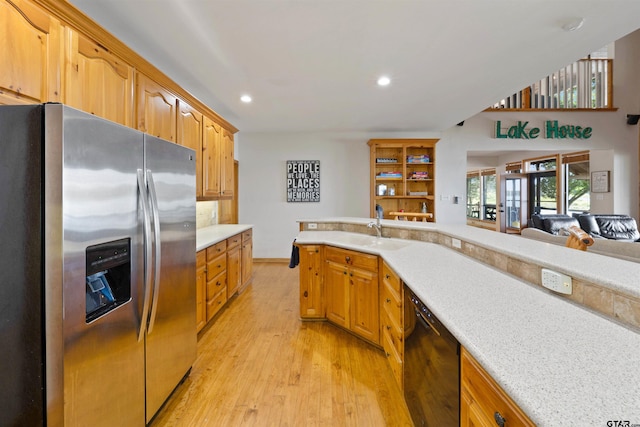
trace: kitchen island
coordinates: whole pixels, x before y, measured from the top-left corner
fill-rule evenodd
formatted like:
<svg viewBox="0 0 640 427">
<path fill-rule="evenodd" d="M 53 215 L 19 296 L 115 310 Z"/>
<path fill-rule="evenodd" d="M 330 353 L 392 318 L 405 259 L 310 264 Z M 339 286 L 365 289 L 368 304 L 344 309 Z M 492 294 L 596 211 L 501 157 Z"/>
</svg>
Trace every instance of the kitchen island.
<svg viewBox="0 0 640 427">
<path fill-rule="evenodd" d="M 635 326 L 624 324 L 595 312 L 580 301 L 560 297 L 536 285 L 534 280 L 525 280 L 514 273 L 519 267 L 542 266 L 569 274 L 574 278 L 576 295 L 583 283 L 593 283 L 632 300 L 640 295 L 637 283 L 640 272 L 638 264 L 550 245 L 470 227 L 383 221 L 383 236 L 393 234 L 403 238 L 376 238 L 365 234 L 373 232 L 365 226 L 371 219 L 345 218 L 301 221 L 301 230 L 308 230 L 308 224 L 314 224 L 319 231 L 301 231 L 297 237 L 297 244 L 323 244 L 379 255 L 429 307 L 465 348 L 534 422 L 541 426 L 607 425 L 608 421 L 619 420 L 640 423 L 640 334 Z M 524 277 L 534 273 L 526 271 Z"/>
</svg>

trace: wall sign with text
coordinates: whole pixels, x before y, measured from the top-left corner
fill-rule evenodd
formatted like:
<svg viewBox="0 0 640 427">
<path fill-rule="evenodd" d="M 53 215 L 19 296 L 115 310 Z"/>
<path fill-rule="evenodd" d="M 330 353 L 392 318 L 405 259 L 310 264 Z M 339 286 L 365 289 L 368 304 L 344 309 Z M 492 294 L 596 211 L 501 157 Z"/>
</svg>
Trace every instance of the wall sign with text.
<svg viewBox="0 0 640 427">
<path fill-rule="evenodd" d="M 287 185 L 287 202 L 320 202 L 320 160 L 298 160 L 296 161 L 286 161 Z"/>
<path fill-rule="evenodd" d="M 510 126 L 503 125 L 501 121 L 496 121 L 495 126 L 495 138 L 500 139 L 536 139 L 540 137 L 548 139 L 589 139 L 592 135 L 593 130 L 592 127 L 585 127 L 577 125 L 567 124 L 561 124 L 556 120 L 546 120 L 543 129 L 537 127 L 529 126 L 529 121 L 519 121 L 515 124 Z"/>
</svg>

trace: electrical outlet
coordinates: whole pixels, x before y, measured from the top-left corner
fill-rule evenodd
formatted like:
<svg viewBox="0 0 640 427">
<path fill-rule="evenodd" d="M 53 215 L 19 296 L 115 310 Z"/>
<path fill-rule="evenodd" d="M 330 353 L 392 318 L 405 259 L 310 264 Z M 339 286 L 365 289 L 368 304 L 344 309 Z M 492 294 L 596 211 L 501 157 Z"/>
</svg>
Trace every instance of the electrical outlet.
<svg viewBox="0 0 640 427">
<path fill-rule="evenodd" d="M 451 241 L 453 247 L 459 249 L 461 249 L 461 240 L 460 240 L 456 238 L 452 238 Z"/>
<path fill-rule="evenodd" d="M 542 285 L 546 288 L 556 292 L 564 294 L 571 295 L 572 291 L 572 281 L 571 277 L 548 269 L 542 268 Z"/>
<path fill-rule="evenodd" d="M 308 223 L 308 229 L 317 229 L 317 223 Z"/>
</svg>

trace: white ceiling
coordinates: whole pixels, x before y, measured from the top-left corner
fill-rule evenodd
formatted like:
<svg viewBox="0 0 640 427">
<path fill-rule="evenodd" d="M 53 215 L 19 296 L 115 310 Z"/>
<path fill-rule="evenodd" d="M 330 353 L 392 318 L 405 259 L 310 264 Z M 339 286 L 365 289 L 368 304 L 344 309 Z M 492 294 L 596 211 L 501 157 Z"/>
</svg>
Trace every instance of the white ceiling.
<svg viewBox="0 0 640 427">
<path fill-rule="evenodd" d="M 384 131 L 442 131 L 558 69 L 640 28 L 640 1 L 636 0 L 69 0 L 72 3 L 243 132 Z M 581 29 L 567 33 L 561 26 L 577 18 L 585 18 Z M 390 87 L 377 87 L 376 78 L 384 73 L 393 79 Z M 238 98 L 246 92 L 254 98 L 251 104 L 242 104 Z"/>
</svg>

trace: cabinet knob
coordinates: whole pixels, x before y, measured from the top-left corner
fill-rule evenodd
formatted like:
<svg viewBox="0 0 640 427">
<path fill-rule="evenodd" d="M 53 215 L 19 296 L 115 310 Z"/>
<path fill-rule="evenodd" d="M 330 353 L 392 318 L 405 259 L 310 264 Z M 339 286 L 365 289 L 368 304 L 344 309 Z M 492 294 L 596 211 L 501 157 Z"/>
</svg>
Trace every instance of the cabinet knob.
<svg viewBox="0 0 640 427">
<path fill-rule="evenodd" d="M 388 297 L 386 300 L 387 303 L 390 303 L 391 301 Z"/>
<path fill-rule="evenodd" d="M 306 291 L 304 291 L 303 295 L 305 298 L 308 297 L 308 292 Z"/>
<path fill-rule="evenodd" d="M 388 274 L 384 277 L 386 277 L 386 279 L 390 279 L 390 275 Z"/>
<path fill-rule="evenodd" d="M 347 271 L 344 271 L 343 274 L 346 275 L 347 275 Z"/>
<path fill-rule="evenodd" d="M 388 325 L 386 326 L 387 330 L 390 330 L 392 328 L 390 327 L 392 326 Z"/>
<path fill-rule="evenodd" d="M 351 271 L 350 276 L 353 277 L 353 273 Z"/>
<path fill-rule="evenodd" d="M 217 283 L 216 281 L 216 286 L 220 286 L 221 284 L 222 283 L 218 281 Z"/>
<path fill-rule="evenodd" d="M 496 411 L 494 414 L 494 419 L 496 423 L 499 427 L 504 427 L 506 421 L 505 419 L 500 413 Z"/>
<path fill-rule="evenodd" d="M 351 257 L 347 256 L 346 255 L 345 260 L 348 264 L 349 263 L 351 259 L 349 258 Z"/>
</svg>

